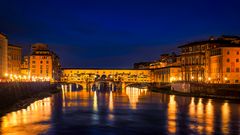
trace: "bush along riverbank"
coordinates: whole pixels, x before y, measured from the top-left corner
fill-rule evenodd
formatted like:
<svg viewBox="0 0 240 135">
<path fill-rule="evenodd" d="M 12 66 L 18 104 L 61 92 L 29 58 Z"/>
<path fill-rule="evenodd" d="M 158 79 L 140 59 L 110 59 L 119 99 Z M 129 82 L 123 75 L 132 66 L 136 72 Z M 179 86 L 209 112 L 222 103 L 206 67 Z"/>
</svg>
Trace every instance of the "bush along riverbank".
<svg viewBox="0 0 240 135">
<path fill-rule="evenodd" d="M 51 96 L 51 94 L 56 93 L 60 91 L 57 87 L 57 84 L 50 84 L 50 82 L 11 82 L 7 83 L 0 83 L 0 97 L 1 95 L 0 102 L 0 115 L 4 115 L 5 113 L 17 110 L 21 108 L 24 108 L 31 104 L 33 102 L 40 99 Z"/>
<path fill-rule="evenodd" d="M 240 102 L 240 86 L 239 89 L 238 89 L 231 87 L 226 87 L 228 86 L 223 87 L 219 87 L 219 85 L 210 85 L 198 84 L 194 84 L 190 87 L 192 87 L 189 92 L 183 92 L 175 90 L 172 90 L 171 85 L 168 85 L 159 87 L 153 86 L 149 87 L 150 90 L 154 92 L 158 92 L 166 94 L 175 95 L 192 97 L 207 98 L 216 99 L 229 100 L 233 100 L 239 102 Z"/>
</svg>

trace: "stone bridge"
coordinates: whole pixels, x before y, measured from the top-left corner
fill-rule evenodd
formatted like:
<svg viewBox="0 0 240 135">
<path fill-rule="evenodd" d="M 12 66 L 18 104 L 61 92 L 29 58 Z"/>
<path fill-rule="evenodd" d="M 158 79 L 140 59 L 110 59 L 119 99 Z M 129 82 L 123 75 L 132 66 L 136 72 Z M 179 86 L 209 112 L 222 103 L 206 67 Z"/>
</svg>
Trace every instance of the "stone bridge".
<svg viewBox="0 0 240 135">
<path fill-rule="evenodd" d="M 89 69 L 73 68 L 66 68 L 62 69 L 62 75 L 61 82 L 66 83 L 73 83 L 82 85 L 85 88 L 91 87 L 98 82 L 99 82 L 99 80 L 108 82 L 115 85 L 120 85 L 120 84 L 124 87 L 129 84 L 140 83 L 150 83 L 151 78 L 150 77 L 150 70 L 134 69 L 101 69 L 93 68 Z"/>
</svg>

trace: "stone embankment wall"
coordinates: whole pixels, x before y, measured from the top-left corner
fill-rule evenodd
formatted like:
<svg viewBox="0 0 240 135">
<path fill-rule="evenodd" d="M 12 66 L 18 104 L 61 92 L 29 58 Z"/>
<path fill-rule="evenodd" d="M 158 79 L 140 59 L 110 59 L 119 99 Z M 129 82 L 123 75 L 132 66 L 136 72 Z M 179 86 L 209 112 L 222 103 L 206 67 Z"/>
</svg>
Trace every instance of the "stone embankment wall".
<svg viewBox="0 0 240 135">
<path fill-rule="evenodd" d="M 171 85 L 171 89 L 175 91 L 186 93 L 188 93 L 200 95 L 215 95 L 229 97 L 240 97 L 240 84 L 214 84 L 189 82 L 176 82 Z"/>
<path fill-rule="evenodd" d="M 43 93 L 49 93 L 56 89 L 56 85 L 52 85 L 48 82 L 11 82 L 7 83 L 0 83 L 0 109 L 5 108 L 14 104 L 18 102 L 19 101 L 29 98 L 35 97 L 40 94 Z"/>
</svg>

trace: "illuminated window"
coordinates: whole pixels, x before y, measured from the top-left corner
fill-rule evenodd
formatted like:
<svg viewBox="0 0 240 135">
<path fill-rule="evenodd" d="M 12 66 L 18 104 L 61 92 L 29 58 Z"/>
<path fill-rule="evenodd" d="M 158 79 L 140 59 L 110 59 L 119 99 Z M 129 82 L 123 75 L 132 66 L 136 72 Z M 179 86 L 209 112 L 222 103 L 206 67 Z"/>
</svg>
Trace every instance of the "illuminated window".
<svg viewBox="0 0 240 135">
<path fill-rule="evenodd" d="M 226 72 L 230 72 L 230 68 L 228 66 L 226 69 Z"/>
</svg>

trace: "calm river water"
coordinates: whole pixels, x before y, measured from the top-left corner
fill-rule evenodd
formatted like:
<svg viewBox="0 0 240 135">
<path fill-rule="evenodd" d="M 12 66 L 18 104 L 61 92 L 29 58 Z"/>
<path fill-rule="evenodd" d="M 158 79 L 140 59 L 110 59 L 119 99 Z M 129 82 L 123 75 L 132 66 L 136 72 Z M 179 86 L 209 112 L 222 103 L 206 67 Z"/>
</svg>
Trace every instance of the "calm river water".
<svg viewBox="0 0 240 135">
<path fill-rule="evenodd" d="M 33 134 L 60 135 L 83 134 L 104 135 L 115 135 L 147 134 L 151 135 L 156 134 L 236 134 L 240 134 L 240 104 L 227 101 L 189 97 L 184 97 L 151 92 L 146 89 L 140 89 L 127 87 L 126 90 L 111 92 L 97 92 L 84 90 L 73 92 L 75 91 L 64 91 L 61 93 L 56 94 L 51 97 L 40 100 L 33 103 L 25 109 L 9 113 L 2 117 L 1 118 L 1 128 L 0 133 L 3 135 L 29 135 Z"/>
</svg>

